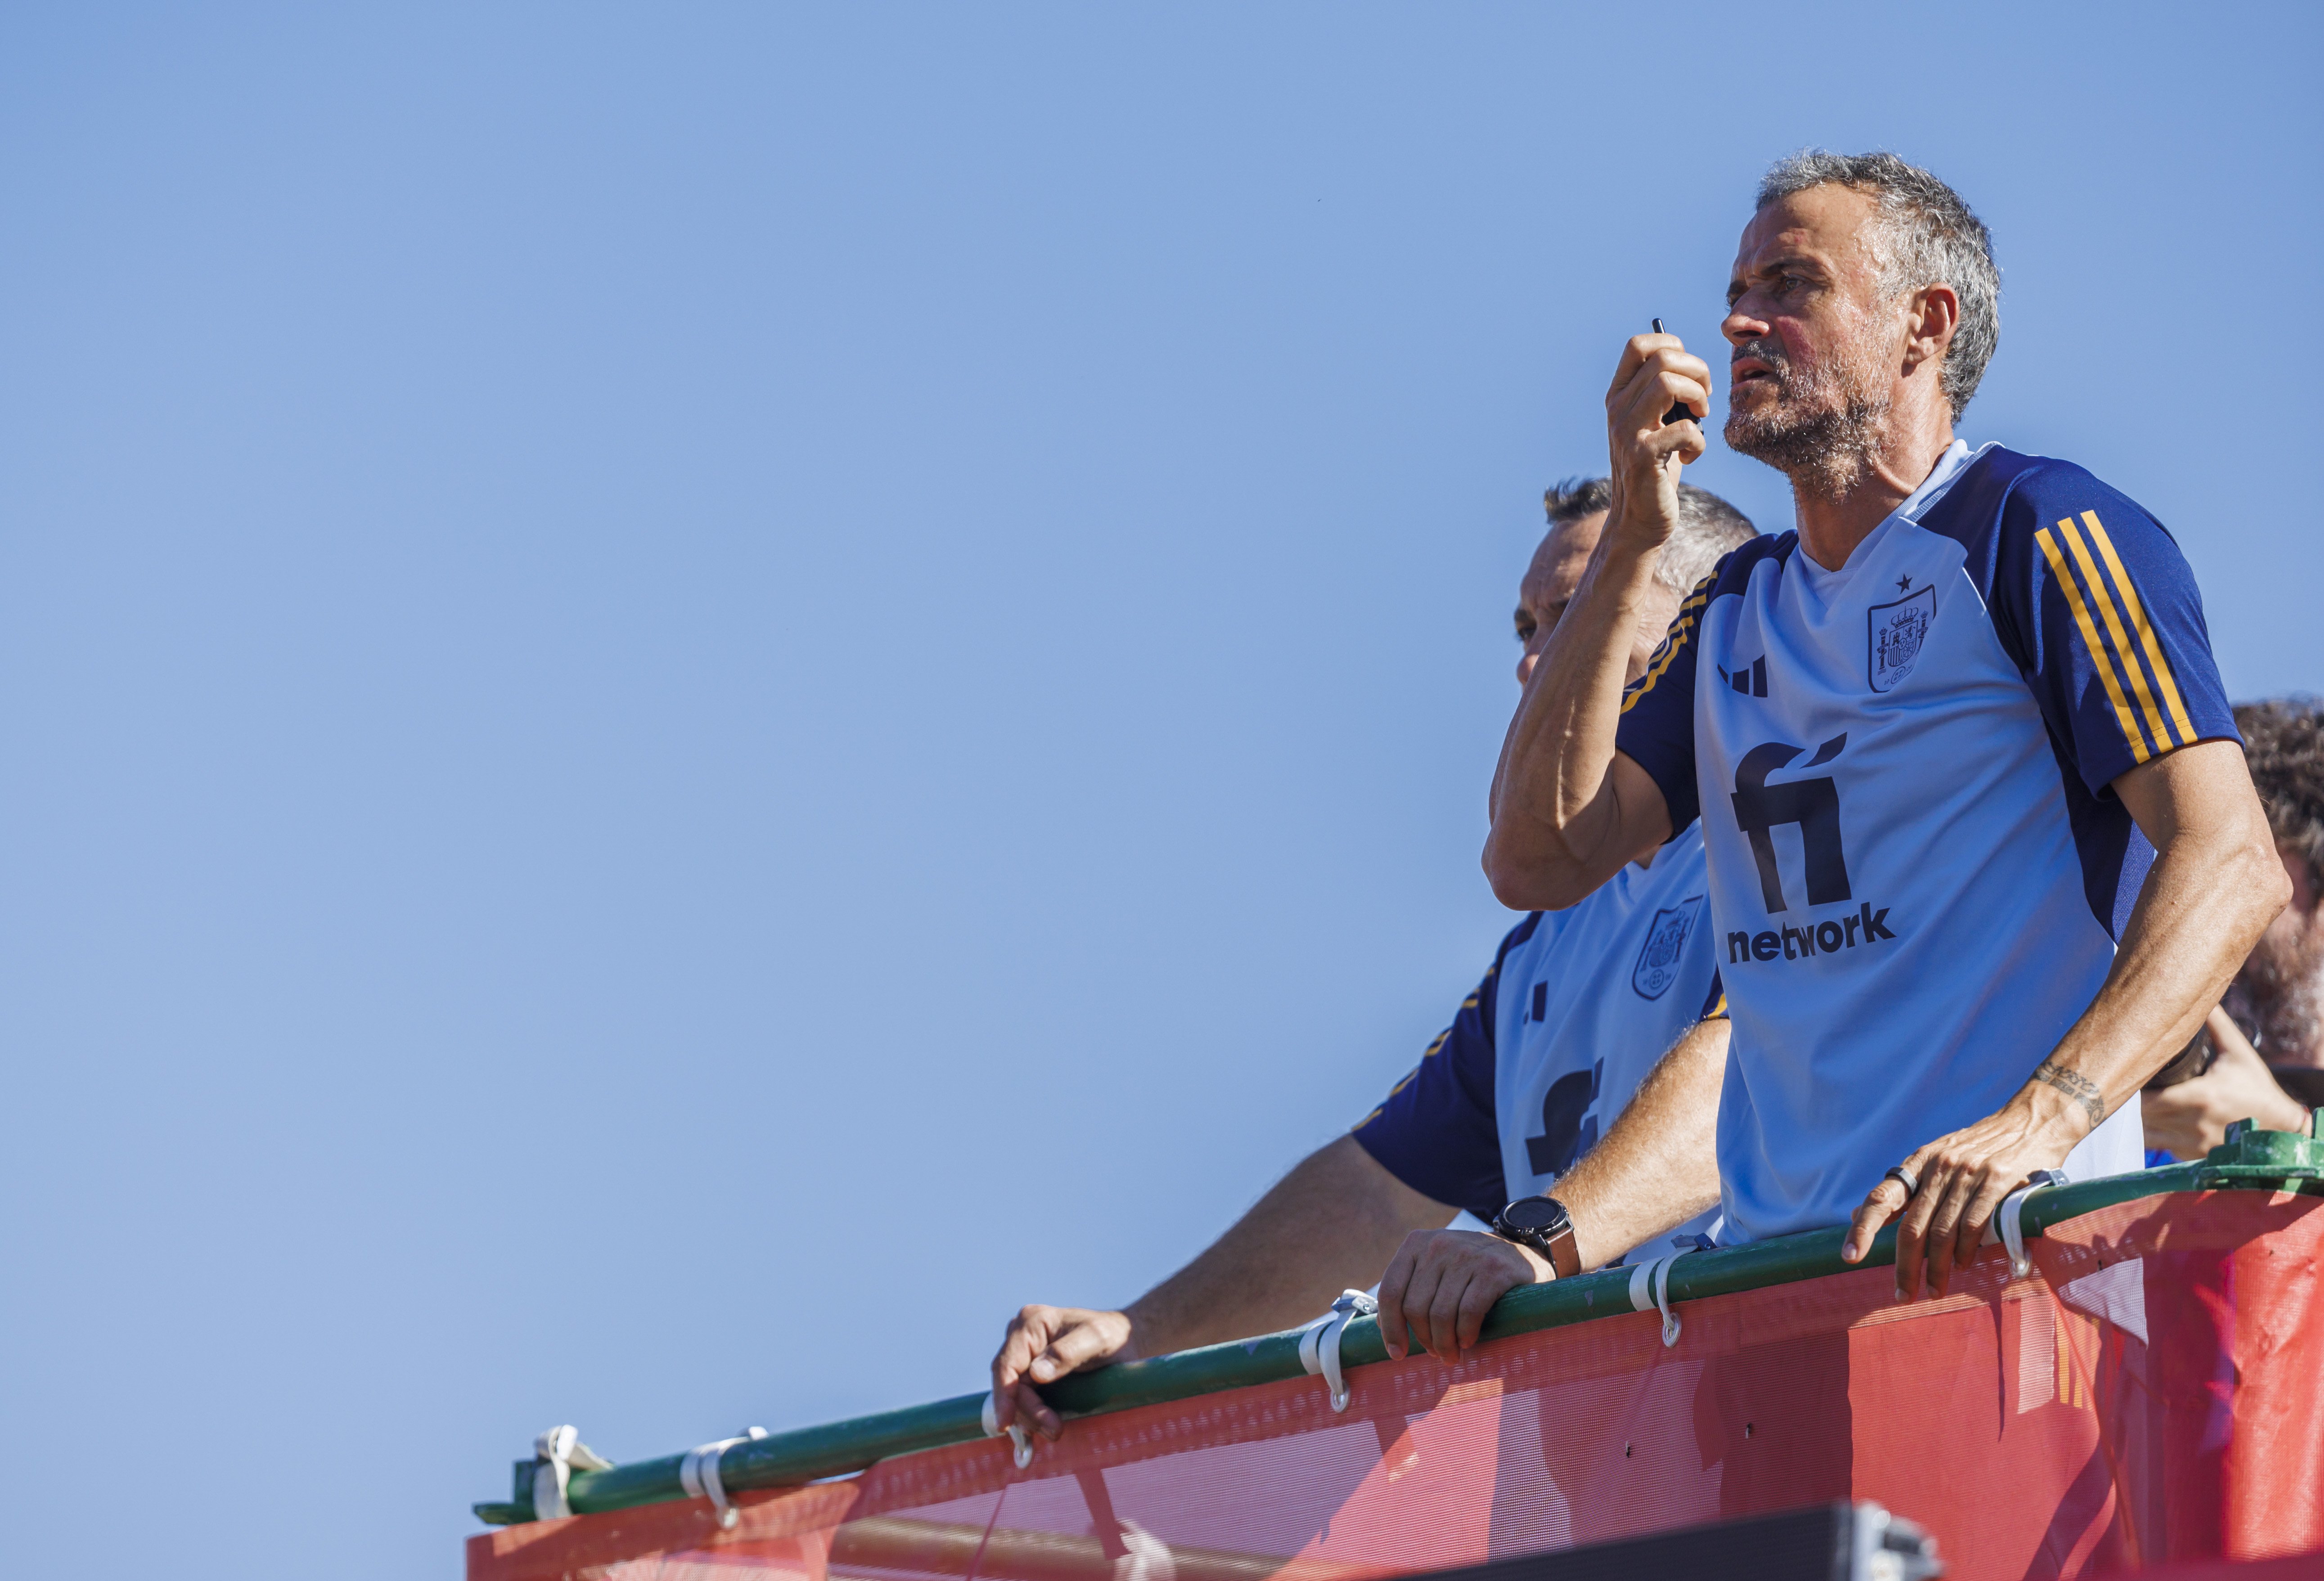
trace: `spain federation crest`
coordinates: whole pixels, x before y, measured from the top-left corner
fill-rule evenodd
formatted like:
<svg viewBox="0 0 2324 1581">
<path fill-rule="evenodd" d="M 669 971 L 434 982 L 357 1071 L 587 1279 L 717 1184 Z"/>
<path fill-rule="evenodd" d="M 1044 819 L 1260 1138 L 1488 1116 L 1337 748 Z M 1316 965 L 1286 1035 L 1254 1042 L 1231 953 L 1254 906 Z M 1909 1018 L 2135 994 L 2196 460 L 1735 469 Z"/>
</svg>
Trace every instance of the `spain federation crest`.
<svg viewBox="0 0 2324 1581">
<path fill-rule="evenodd" d="M 1886 693 L 1908 677 L 1920 656 L 1935 611 L 1935 588 L 1928 585 L 1898 601 L 1873 606 L 1868 612 L 1868 672 L 1870 687 L 1876 693 Z"/>
<path fill-rule="evenodd" d="M 1688 897 L 1674 906 L 1659 908 L 1648 931 L 1632 975 L 1633 990 L 1650 1001 L 1661 997 L 1676 980 L 1685 942 L 1702 908 L 1702 896 Z"/>
</svg>

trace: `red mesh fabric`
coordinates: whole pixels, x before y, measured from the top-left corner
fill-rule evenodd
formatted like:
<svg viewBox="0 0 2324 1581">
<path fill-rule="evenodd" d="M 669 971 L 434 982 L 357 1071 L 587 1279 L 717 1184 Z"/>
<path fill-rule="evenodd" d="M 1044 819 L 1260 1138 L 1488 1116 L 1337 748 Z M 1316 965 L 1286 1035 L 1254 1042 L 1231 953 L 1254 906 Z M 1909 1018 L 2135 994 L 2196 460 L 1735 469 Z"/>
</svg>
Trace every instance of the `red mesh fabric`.
<svg viewBox="0 0 2324 1581">
<path fill-rule="evenodd" d="M 1451 1370 L 1427 1358 L 1354 1370 L 1351 1410 L 1333 1415 L 1321 1379 L 1303 1378 L 1078 1421 L 1019 1472 L 1002 1439 L 899 1458 L 850 1480 L 740 1497 L 740 1524 L 722 1533 L 699 1501 L 504 1529 L 470 1540 L 469 1581 L 742 1581 L 752 1576 L 1020 1577 L 1028 1581 L 1330 1581 L 1462 1565 L 1849 1497 L 1875 1500 L 1931 1530 L 1954 1578 L 2081 1576 L 2181 1560 L 2265 1558 L 2324 1548 L 2324 1309 L 2316 1293 L 2324 1200 L 2227 1191 L 2149 1199 L 2082 1218 L 2032 1243 L 2036 1274 L 2016 1282 L 1993 1246 L 1944 1299 L 1895 1306 L 1885 1267 L 1682 1304 L 1679 1343 L 1665 1348 L 1656 1315 L 1628 1313 L 1485 1345 Z"/>
<path fill-rule="evenodd" d="M 2139 1572 L 2143 1581 L 2316 1581 L 2324 1576 L 2324 1549 L 2305 1554 L 2254 1560 L 2211 1559 L 2172 1563 Z"/>
</svg>

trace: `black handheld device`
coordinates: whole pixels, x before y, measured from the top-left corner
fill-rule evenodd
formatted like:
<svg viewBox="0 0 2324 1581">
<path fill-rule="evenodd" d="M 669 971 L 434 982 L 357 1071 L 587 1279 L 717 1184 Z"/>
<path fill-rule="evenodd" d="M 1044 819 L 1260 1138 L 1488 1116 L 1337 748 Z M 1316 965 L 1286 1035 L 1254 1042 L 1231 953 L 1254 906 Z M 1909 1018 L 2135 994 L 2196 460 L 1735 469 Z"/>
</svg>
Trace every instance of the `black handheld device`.
<svg viewBox="0 0 2324 1581">
<path fill-rule="evenodd" d="M 1694 414 L 1683 403 L 1676 403 L 1664 417 L 1662 420 L 1666 425 L 1683 419 L 1694 420 Z M 1652 320 L 1653 332 L 1658 334 L 1665 333 L 1663 322 L 1658 317 Z"/>
</svg>

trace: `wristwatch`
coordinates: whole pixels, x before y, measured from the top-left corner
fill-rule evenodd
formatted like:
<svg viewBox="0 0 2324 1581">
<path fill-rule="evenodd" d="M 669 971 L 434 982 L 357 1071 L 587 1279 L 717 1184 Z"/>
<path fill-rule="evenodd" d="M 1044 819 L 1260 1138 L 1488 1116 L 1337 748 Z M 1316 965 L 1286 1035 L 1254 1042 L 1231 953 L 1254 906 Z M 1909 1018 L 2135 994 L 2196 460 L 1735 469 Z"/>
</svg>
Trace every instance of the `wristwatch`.
<svg viewBox="0 0 2324 1581">
<path fill-rule="evenodd" d="M 1572 1278 L 1582 1271 L 1570 1214 L 1563 1205 L 1549 1196 L 1535 1196 L 1510 1201 L 1497 1214 L 1490 1227 L 1493 1234 L 1530 1249 L 1550 1262 L 1557 1278 Z"/>
</svg>

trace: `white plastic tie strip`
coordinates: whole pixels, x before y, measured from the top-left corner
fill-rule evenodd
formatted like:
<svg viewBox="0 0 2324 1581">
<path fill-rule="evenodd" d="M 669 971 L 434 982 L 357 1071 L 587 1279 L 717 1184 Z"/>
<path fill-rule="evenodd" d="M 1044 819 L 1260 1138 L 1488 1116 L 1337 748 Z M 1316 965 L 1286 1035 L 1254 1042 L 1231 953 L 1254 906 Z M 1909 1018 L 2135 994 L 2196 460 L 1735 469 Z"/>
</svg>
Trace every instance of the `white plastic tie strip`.
<svg viewBox="0 0 2324 1581">
<path fill-rule="evenodd" d="M 578 1441 L 577 1428 L 568 1423 L 541 1431 L 535 1439 L 536 1460 L 532 1493 L 536 1519 L 542 1520 L 559 1519 L 572 1514 L 567 1497 L 571 1472 L 576 1469 L 596 1471 L 612 1469 L 612 1464 Z"/>
<path fill-rule="evenodd" d="M 1028 1468 L 1032 1461 L 1034 1450 L 1031 1437 L 1021 1421 L 1012 1421 L 1006 1431 L 1012 1443 L 1015 1464 L 1019 1470 Z M 982 1411 L 982 1425 L 986 1437 L 1001 1437 L 1001 1429 L 998 1424 L 995 1397 L 988 1392 Z"/>
<path fill-rule="evenodd" d="M 1692 1254 L 1697 1248 L 1690 1247 L 1634 1266 L 1628 1284 L 1628 1296 L 1635 1311 L 1658 1310 L 1662 1317 L 1662 1340 L 1666 1348 L 1675 1346 L 1682 1329 L 1681 1319 L 1669 1305 L 1669 1281 L 1671 1267 L 1679 1258 Z"/>
<path fill-rule="evenodd" d="M 1299 1355 L 1304 1370 L 1311 1376 L 1320 1373 L 1325 1379 L 1333 1412 L 1344 1412 L 1349 1404 L 1350 1392 L 1342 1370 L 1341 1346 L 1346 1326 L 1357 1317 L 1376 1316 L 1379 1310 L 1377 1299 L 1366 1291 L 1351 1289 L 1335 1300 L 1329 1314 L 1311 1324 L 1302 1334 Z"/>
<path fill-rule="evenodd" d="M 681 1461 L 679 1475 L 682 1487 L 689 1498 L 705 1498 L 712 1504 L 721 1529 L 733 1529 L 740 1516 L 732 1506 L 721 1478 L 720 1465 L 724 1451 L 737 1444 L 767 1438 L 767 1430 L 760 1427 L 751 1427 L 742 1435 L 700 1446 L 687 1452 Z"/>
<path fill-rule="evenodd" d="M 2024 1279 L 2031 1273 L 2031 1262 L 2025 1251 L 2022 1216 L 2026 1200 L 2035 1191 L 2068 1182 L 2068 1177 L 2062 1170 L 2035 1171 L 2025 1184 L 2006 1197 L 1997 1212 L 1995 1220 L 2002 1243 L 2007 1254 L 2013 1279 Z"/>
</svg>

